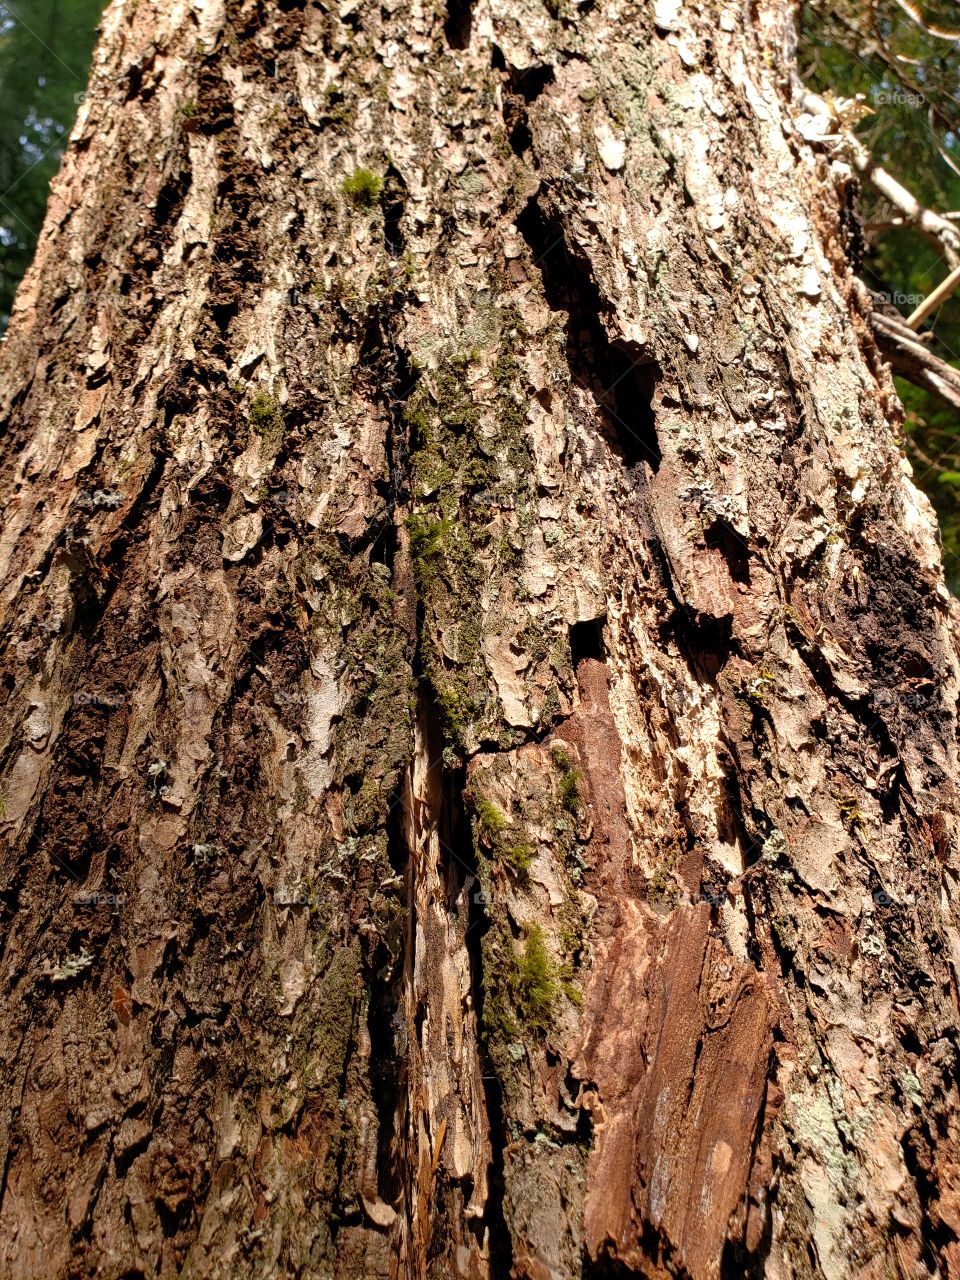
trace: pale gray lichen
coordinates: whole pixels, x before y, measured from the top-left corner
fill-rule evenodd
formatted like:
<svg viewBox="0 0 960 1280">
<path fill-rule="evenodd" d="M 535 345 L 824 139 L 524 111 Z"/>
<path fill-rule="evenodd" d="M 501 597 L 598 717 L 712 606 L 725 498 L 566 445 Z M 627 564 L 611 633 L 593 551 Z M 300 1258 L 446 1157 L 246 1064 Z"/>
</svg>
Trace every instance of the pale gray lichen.
<svg viewBox="0 0 960 1280">
<path fill-rule="evenodd" d="M 774 863 L 787 852 L 787 840 L 780 828 L 774 828 L 763 844 L 761 855 L 764 861 L 768 863 Z"/>
<path fill-rule="evenodd" d="M 47 959 L 41 970 L 41 976 L 48 978 L 52 982 L 57 983 L 67 981 L 79 975 L 93 964 L 94 954 L 84 946 L 77 954 L 69 954 L 60 964 Z"/>
</svg>

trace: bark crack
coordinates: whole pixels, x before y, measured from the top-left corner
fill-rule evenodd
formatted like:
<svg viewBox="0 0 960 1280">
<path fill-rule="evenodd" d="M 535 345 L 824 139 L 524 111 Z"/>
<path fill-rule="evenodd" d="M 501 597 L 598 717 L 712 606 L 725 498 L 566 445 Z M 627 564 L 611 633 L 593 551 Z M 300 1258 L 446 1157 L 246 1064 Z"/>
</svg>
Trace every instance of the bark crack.
<svg viewBox="0 0 960 1280">
<path fill-rule="evenodd" d="M 561 217 L 549 210 L 543 197 L 533 196 L 515 221 L 538 270 L 547 302 L 554 311 L 567 313 L 566 362 L 574 384 L 593 398 L 597 413 L 597 429 L 640 486 L 645 482 L 644 464 L 656 476 L 662 459 L 653 404 L 654 391 L 661 375 L 658 364 L 645 352 L 611 340 L 603 318 L 608 309 L 590 267 L 571 245 Z"/>
</svg>

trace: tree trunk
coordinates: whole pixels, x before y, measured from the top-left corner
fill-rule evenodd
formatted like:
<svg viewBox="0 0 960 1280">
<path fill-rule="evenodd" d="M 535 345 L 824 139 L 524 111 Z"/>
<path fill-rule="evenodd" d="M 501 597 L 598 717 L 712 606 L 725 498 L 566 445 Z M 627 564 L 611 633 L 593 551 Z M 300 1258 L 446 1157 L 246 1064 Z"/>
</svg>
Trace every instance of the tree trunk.
<svg viewBox="0 0 960 1280">
<path fill-rule="evenodd" d="M 2 352 L 3 886 L 2 1277 L 482 1277 L 960 1277 L 960 1166 L 957 1159 L 956 651 L 929 506 L 913 487 L 897 439 L 902 416 L 846 257 L 853 182 L 844 153 L 799 134 L 790 8 L 783 0 L 632 3 L 313 4 L 300 0 L 112 0 L 88 92 Z"/>
</svg>

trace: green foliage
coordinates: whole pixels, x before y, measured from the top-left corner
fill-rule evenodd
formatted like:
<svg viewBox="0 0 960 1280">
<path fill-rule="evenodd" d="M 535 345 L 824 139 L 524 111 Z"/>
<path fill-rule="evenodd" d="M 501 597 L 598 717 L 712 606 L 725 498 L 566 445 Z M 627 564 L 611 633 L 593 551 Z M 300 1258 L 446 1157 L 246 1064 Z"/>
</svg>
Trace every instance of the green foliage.
<svg viewBox="0 0 960 1280">
<path fill-rule="evenodd" d="M 341 192 L 356 209 L 371 209 L 378 203 L 383 186 L 383 180 L 368 169 L 359 168 L 350 176 L 345 178 L 341 186 Z"/>
<path fill-rule="evenodd" d="M 954 593 L 960 592 L 960 422 L 954 413 L 929 393 L 897 378 L 897 389 L 905 407 L 905 435 L 906 449 L 914 468 L 914 479 L 931 500 L 939 519 L 944 563 L 948 584 Z M 945 324 L 942 317 L 935 326 L 935 349 L 943 356 Z M 960 323 L 956 325 L 957 339 L 954 350 L 960 350 Z M 960 360 L 951 359 L 950 363 L 960 369 Z"/>
<path fill-rule="evenodd" d="M 916 196 L 921 204 L 941 214 L 960 210 L 960 42 L 949 43 L 924 31 L 897 0 L 808 0 L 802 11 L 800 53 L 802 78 L 807 87 L 820 94 L 853 99 L 860 94 L 871 111 L 854 129 L 874 159 Z M 897 379 L 898 391 L 906 409 L 905 446 L 917 483 L 927 492 L 937 512 L 941 527 L 945 570 L 951 590 L 960 591 L 960 487 L 946 476 L 960 471 L 960 417 L 930 392 Z M 943 280 L 947 270 L 940 247 L 917 229 L 896 225 L 897 213 L 866 183 L 858 203 L 869 244 L 858 273 L 869 288 L 907 315 Z M 960 369 L 960 293 L 954 293 L 922 327 L 930 335 L 931 351 Z M 926 23 L 957 29 L 960 23 L 955 0 L 924 0 L 920 8 Z"/>
<path fill-rule="evenodd" d="M 0 329 L 5 323 L 17 284 L 30 261 L 45 211 L 50 181 L 56 171 L 84 89 L 97 25 L 104 0 L 30 0 L 30 4 L 0 7 L 0 206 Z"/>
</svg>

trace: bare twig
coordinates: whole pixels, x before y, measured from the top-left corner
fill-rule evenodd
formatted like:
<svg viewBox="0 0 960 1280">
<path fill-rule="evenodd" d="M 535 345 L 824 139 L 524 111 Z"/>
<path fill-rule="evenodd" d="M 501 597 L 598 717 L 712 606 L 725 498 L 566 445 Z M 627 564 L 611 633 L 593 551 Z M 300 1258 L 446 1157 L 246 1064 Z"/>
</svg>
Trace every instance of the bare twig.
<svg viewBox="0 0 960 1280">
<path fill-rule="evenodd" d="M 936 461 L 929 456 L 917 443 L 915 437 L 909 436 L 909 451 L 926 467 L 928 471 L 942 471 L 946 469 L 941 462 Z"/>
<path fill-rule="evenodd" d="M 919 8 L 909 0 L 893 0 L 926 34 L 937 38 L 953 42 L 960 40 L 960 30 L 951 30 L 925 21 Z"/>
<path fill-rule="evenodd" d="M 925 318 L 953 293 L 960 282 L 960 266 L 957 266 L 911 314 L 906 321 L 907 327 L 912 330 L 916 330 Z"/>
<path fill-rule="evenodd" d="M 919 339 L 916 333 L 908 327 L 903 317 L 886 310 L 876 309 L 876 297 L 870 294 L 874 307 L 869 316 L 878 346 L 896 373 L 917 385 L 930 391 L 956 411 L 960 412 L 960 372 L 931 352 Z"/>
<path fill-rule="evenodd" d="M 937 238 L 951 267 L 960 266 L 960 230 L 945 218 L 924 206 L 900 183 L 881 166 L 874 163 L 867 149 L 854 139 L 853 153 L 857 167 L 868 179 L 903 215 L 906 221 Z"/>
</svg>

